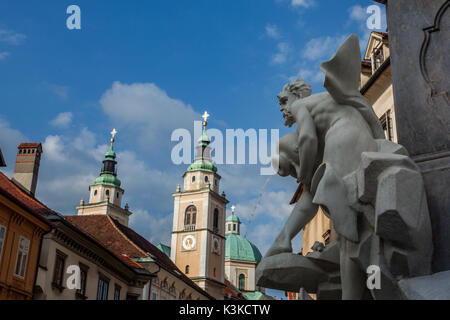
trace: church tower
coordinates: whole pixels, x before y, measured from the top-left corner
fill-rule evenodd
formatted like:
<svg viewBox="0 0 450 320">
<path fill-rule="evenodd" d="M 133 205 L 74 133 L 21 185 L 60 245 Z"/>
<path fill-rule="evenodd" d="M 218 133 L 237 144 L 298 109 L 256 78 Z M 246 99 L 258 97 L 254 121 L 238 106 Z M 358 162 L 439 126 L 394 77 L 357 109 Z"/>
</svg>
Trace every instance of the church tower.
<svg viewBox="0 0 450 320">
<path fill-rule="evenodd" d="M 129 217 L 132 213 L 128 209 L 127 203 L 122 209 L 121 204 L 124 191 L 121 187 L 121 181 L 117 178 L 116 159 L 116 155 L 113 146 L 117 132 L 115 128 L 111 133 L 110 147 L 106 154 L 103 163 L 103 168 L 99 176 L 89 188 L 90 194 L 89 203 L 85 204 L 84 200 L 81 200 L 80 205 L 76 208 L 78 211 L 78 215 L 83 215 L 106 214 L 119 221 L 123 225 L 128 226 Z"/>
<path fill-rule="evenodd" d="M 227 200 L 224 193 L 220 194 L 219 187 L 220 177 L 217 173 L 217 168 L 212 162 L 210 155 L 209 139 L 206 130 L 208 115 L 206 111 L 203 117 L 203 128 L 201 137 L 199 138 L 194 161 L 183 175 L 184 183 L 183 190 L 179 184 L 177 190 L 173 195 L 174 199 L 174 210 L 171 246 L 171 259 L 187 276 L 216 299 L 224 300 L 225 222 Z"/>
</svg>

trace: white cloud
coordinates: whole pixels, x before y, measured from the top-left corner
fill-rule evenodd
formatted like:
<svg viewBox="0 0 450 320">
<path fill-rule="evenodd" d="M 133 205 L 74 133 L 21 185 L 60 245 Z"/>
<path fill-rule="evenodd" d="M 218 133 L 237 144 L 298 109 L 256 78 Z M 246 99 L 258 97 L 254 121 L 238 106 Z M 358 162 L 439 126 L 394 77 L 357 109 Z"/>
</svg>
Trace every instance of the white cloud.
<svg viewBox="0 0 450 320">
<path fill-rule="evenodd" d="M 280 34 L 277 26 L 275 25 L 268 24 L 265 28 L 266 34 L 269 37 L 273 39 L 278 39 L 280 36 Z"/>
<path fill-rule="evenodd" d="M 289 78 L 290 82 L 298 78 L 303 79 L 309 83 L 323 83 L 324 79 L 324 73 L 320 70 L 314 70 L 303 68 L 301 69 L 300 69 L 297 75 Z"/>
<path fill-rule="evenodd" d="M 51 125 L 60 128 L 66 128 L 70 125 L 72 121 L 73 115 L 71 112 L 65 112 L 57 114 L 57 117 L 50 122 Z"/>
<path fill-rule="evenodd" d="M 8 52 L 0 52 L 0 60 L 3 60 L 11 54 Z"/>
<path fill-rule="evenodd" d="M 148 240 L 155 245 L 162 243 L 169 246 L 171 245 L 172 218 L 172 214 L 151 214 L 146 210 L 138 209 L 133 211 L 133 213 L 130 218 L 129 226 L 142 235 L 148 235 Z"/>
<path fill-rule="evenodd" d="M 186 104 L 180 100 L 169 97 L 166 92 L 153 83 L 142 83 L 124 84 L 120 82 L 114 82 L 111 88 L 104 93 L 101 98 L 100 103 L 104 111 L 113 121 L 119 127 L 127 127 L 128 129 L 137 131 L 138 138 L 143 146 L 159 145 L 162 143 L 167 145 L 170 140 L 170 136 L 172 131 L 177 128 L 182 128 L 191 129 L 193 126 L 193 121 L 200 119 L 200 115 L 195 112 L 191 106 Z"/>
<path fill-rule="evenodd" d="M 272 58 L 271 62 L 274 64 L 282 64 L 286 62 L 287 60 L 288 53 L 290 52 L 290 48 L 289 44 L 285 42 L 280 42 L 282 43 L 278 43 L 277 48 L 278 48 L 278 52 L 273 55 Z"/>
<path fill-rule="evenodd" d="M 356 5 L 349 8 L 350 19 L 353 20 L 360 21 L 358 22 L 364 21 L 368 18 L 367 17 L 366 9 L 359 5 Z"/>
<path fill-rule="evenodd" d="M 0 146 L 1 150 L 6 162 L 7 166 L 6 168 L 2 168 L 2 172 L 4 172 L 7 176 L 11 177 L 14 169 L 16 155 L 17 153 L 17 148 L 20 143 L 27 141 L 24 135 L 19 131 L 10 127 L 10 124 L 0 116 Z"/>
<path fill-rule="evenodd" d="M 294 7 L 301 7 L 308 8 L 314 5 L 315 3 L 315 1 L 313 0 L 291 0 L 291 5 Z"/>
<path fill-rule="evenodd" d="M 15 31 L 3 29 L 0 29 L 0 42 L 2 42 L 13 45 L 17 45 L 23 42 L 26 38 L 27 37 L 23 34 L 15 32 Z"/>
<path fill-rule="evenodd" d="M 332 55 L 336 52 L 338 48 L 344 41 L 347 37 L 345 34 L 340 36 L 333 36 L 335 37 L 330 36 L 314 38 L 307 42 L 305 47 L 302 52 L 302 57 L 303 57 L 309 60 L 318 60 L 324 58 L 328 59 L 332 57 Z"/>
<path fill-rule="evenodd" d="M 58 97 L 63 100 L 67 100 L 69 96 L 69 87 L 67 86 L 44 83 L 45 87 L 51 92 Z"/>
</svg>

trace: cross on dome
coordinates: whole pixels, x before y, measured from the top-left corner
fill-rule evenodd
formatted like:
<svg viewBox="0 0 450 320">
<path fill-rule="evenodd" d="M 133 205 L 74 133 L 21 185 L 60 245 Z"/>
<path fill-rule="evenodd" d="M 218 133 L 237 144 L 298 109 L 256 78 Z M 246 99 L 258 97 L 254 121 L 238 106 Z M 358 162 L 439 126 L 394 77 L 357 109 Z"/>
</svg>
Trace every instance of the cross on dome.
<svg viewBox="0 0 450 320">
<path fill-rule="evenodd" d="M 112 137 L 111 139 L 111 143 L 113 143 L 115 140 L 115 135 L 117 134 L 117 130 L 114 128 L 110 133 Z"/>
<path fill-rule="evenodd" d="M 205 111 L 202 117 L 205 123 L 206 121 L 207 123 L 207 121 L 210 116 L 207 111 Z"/>
</svg>

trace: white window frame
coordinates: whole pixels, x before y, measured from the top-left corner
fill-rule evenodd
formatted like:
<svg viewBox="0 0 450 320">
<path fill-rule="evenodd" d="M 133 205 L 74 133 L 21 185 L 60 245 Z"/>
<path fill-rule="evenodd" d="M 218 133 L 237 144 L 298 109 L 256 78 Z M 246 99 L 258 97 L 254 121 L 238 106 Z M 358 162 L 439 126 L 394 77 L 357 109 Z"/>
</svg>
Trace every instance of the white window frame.
<svg viewBox="0 0 450 320">
<path fill-rule="evenodd" d="M 26 275 L 26 271 L 28 260 L 30 244 L 30 240 L 24 236 L 20 236 L 19 241 L 16 259 L 16 262 L 14 270 L 14 275 L 22 279 L 24 279 Z M 22 240 L 24 241 L 24 245 L 21 249 Z M 16 272 L 18 267 L 19 264 L 19 273 Z M 20 260 L 19 262 L 19 258 L 20 256 Z"/>
<path fill-rule="evenodd" d="M 3 238 L 0 238 L 0 263 L 2 259 L 2 257 L 3 249 L 6 237 L 6 234 L 7 230 L 6 226 L 0 225 L 0 230 L 4 229 Z"/>
</svg>

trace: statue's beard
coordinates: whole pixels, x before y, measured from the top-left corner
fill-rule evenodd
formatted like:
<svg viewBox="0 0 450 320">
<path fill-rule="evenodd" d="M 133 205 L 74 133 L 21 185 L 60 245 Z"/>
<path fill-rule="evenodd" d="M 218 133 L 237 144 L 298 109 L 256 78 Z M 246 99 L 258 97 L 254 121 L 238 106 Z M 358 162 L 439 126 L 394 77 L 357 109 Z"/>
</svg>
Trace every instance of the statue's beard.
<svg viewBox="0 0 450 320">
<path fill-rule="evenodd" d="M 291 112 L 286 110 L 286 111 L 283 112 L 283 116 L 285 120 L 285 121 L 284 125 L 290 127 L 295 123 L 295 120 Z"/>
</svg>

